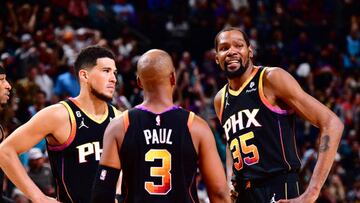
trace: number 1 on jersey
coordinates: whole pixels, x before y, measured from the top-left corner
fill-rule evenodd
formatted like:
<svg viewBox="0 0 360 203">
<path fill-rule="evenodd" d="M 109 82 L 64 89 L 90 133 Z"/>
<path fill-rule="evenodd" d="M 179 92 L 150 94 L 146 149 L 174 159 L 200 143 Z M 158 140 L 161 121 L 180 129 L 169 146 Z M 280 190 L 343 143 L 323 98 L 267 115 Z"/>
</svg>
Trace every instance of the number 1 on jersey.
<svg viewBox="0 0 360 203">
<path fill-rule="evenodd" d="M 230 146 L 230 151 L 232 151 L 232 155 L 234 162 L 234 168 L 239 171 L 243 168 L 243 161 L 248 165 L 252 165 L 258 163 L 259 161 L 259 155 L 258 150 L 256 146 L 252 144 L 247 146 L 246 141 L 255 137 L 253 132 L 248 132 L 248 133 L 241 135 L 237 138 L 235 138 L 231 141 Z M 252 157 L 248 156 L 246 156 L 243 160 L 240 150 L 240 148 L 243 154 L 247 154 L 252 153 L 253 155 Z"/>
<path fill-rule="evenodd" d="M 162 167 L 150 167 L 150 176 L 153 177 L 161 177 L 162 179 L 162 184 L 160 185 L 155 185 L 154 182 L 146 181 L 145 184 L 145 189 L 150 193 L 148 194 L 157 195 L 166 195 L 171 189 L 171 154 L 165 149 L 150 149 L 145 155 L 145 161 L 152 162 L 156 160 L 154 159 L 161 159 L 162 163 Z"/>
</svg>

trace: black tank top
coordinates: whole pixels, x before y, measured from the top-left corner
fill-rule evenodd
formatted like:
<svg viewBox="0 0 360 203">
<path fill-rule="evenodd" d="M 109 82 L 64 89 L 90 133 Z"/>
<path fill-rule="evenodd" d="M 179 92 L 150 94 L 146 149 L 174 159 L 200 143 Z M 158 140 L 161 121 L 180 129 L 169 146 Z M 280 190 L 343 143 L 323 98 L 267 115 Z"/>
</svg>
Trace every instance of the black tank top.
<svg viewBox="0 0 360 203">
<path fill-rule="evenodd" d="M 233 159 L 233 170 L 237 178 L 243 180 L 250 180 L 266 178 L 284 172 L 298 170 L 301 164 L 297 152 L 295 138 L 295 115 L 293 112 L 280 109 L 273 106 L 268 102 L 263 93 L 262 76 L 267 68 L 254 68 L 253 72 L 238 91 L 232 91 L 226 84 L 222 90 L 223 94 L 220 115 L 221 123 L 224 129 Z"/>
<path fill-rule="evenodd" d="M 182 109 L 178 107 L 174 107 L 160 114 L 155 114 L 147 110 L 143 106 L 139 106 L 123 114 L 128 118 L 128 127 L 124 137 L 120 154 L 123 173 L 123 193 L 125 197 L 125 202 L 130 203 L 143 203 L 147 202 L 166 203 L 188 203 L 198 202 L 196 187 L 197 154 L 192 141 L 188 126 L 191 125 L 194 114 Z"/>
<path fill-rule="evenodd" d="M 109 104 L 107 112 L 99 122 L 89 116 L 76 105 L 72 99 L 69 99 L 61 102 L 67 109 L 69 113 L 69 118 L 71 125 L 71 133 L 67 141 L 63 145 L 55 146 L 47 144 L 48 154 L 53 174 L 55 179 L 57 196 L 58 200 L 66 203 L 70 202 L 77 203 L 86 203 L 90 202 L 90 196 L 93 183 L 102 151 L 102 143 L 104 131 L 111 119 L 115 117 L 116 109 Z M 62 127 L 60 123 L 58 127 Z"/>
</svg>

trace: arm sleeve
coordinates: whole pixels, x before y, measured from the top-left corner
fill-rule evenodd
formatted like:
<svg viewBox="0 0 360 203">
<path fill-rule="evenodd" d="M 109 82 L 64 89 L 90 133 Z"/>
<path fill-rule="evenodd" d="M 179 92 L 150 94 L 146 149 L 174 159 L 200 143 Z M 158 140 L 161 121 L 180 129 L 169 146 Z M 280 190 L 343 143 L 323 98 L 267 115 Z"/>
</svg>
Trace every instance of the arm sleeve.
<svg viewBox="0 0 360 203">
<path fill-rule="evenodd" d="M 91 197 L 91 203 L 114 203 L 115 199 L 116 188 L 116 184 L 119 176 L 120 170 L 115 168 L 99 165 L 94 182 Z"/>
</svg>

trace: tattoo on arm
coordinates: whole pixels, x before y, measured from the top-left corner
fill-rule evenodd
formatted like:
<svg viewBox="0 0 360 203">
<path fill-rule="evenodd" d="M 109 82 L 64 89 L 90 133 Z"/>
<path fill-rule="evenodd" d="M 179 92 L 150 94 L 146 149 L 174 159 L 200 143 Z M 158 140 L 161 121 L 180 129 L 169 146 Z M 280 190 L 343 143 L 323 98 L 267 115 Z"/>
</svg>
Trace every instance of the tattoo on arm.
<svg viewBox="0 0 360 203">
<path fill-rule="evenodd" d="M 326 135 L 322 136 L 320 142 L 319 151 L 320 153 L 325 152 L 329 149 L 329 145 L 330 137 L 331 136 Z"/>
</svg>

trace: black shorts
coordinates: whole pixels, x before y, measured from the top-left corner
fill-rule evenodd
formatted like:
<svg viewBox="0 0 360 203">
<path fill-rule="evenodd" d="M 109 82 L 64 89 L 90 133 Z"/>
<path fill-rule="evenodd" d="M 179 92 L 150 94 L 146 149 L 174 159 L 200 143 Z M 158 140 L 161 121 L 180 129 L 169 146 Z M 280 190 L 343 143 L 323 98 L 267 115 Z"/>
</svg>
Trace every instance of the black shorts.
<svg viewBox="0 0 360 203">
<path fill-rule="evenodd" d="M 253 181 L 237 181 L 235 187 L 238 194 L 237 198 L 236 203 L 270 203 L 275 202 L 281 199 L 289 199 L 294 198 L 300 195 L 299 182 L 299 178 L 297 173 L 285 173 L 287 174 L 282 174 L 271 177 L 266 179 Z"/>
</svg>

